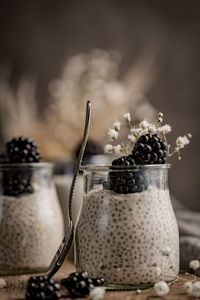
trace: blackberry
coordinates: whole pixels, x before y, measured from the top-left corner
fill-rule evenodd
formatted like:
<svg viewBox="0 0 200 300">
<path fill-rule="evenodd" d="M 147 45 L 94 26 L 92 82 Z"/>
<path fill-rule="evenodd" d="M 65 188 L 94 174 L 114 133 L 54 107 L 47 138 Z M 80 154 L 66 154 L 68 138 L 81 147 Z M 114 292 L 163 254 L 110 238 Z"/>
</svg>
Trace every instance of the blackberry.
<svg viewBox="0 0 200 300">
<path fill-rule="evenodd" d="M 6 153 L 0 154 L 0 163 L 4 164 L 8 163 L 12 164 L 13 163 L 26 163 L 37 162 L 41 161 L 41 157 L 37 146 L 33 140 L 27 138 L 19 137 L 18 138 L 14 138 L 6 144 Z M 1 192 L 5 195 L 12 196 L 16 196 L 27 193 L 32 193 L 33 189 L 31 183 L 32 172 L 29 170 L 21 168 L 9 168 L 5 167 L 5 171 L 4 169 L 1 176 L 2 188 Z"/>
<path fill-rule="evenodd" d="M 189 273 L 193 274 L 198 277 L 200 277 L 200 267 L 196 269 L 195 270 L 191 268 L 189 268 Z"/>
<path fill-rule="evenodd" d="M 36 143 L 32 140 L 27 138 L 21 137 L 17 137 L 19 138 L 14 138 L 9 142 L 6 145 L 7 150 L 7 154 L 11 163 L 26 163 L 39 162 L 41 161 L 41 157 L 37 146 Z"/>
<path fill-rule="evenodd" d="M 26 293 L 26 300 L 41 300 L 39 299 L 47 300 L 51 300 L 60 298 L 60 284 L 54 282 L 54 280 L 50 279 L 46 276 L 37 276 L 35 277 L 30 277 L 27 284 Z"/>
<path fill-rule="evenodd" d="M 200 277 L 200 268 L 199 268 L 195 270 L 194 273 L 197 277 Z"/>
<path fill-rule="evenodd" d="M 4 195 L 13 196 L 17 196 L 21 194 L 30 193 L 34 192 L 31 184 L 31 174 L 30 174 L 26 171 L 17 171 L 11 172 L 11 169 L 9 172 L 5 171 L 4 170 L 2 181 L 3 193 Z"/>
<path fill-rule="evenodd" d="M 121 170 L 119 169 L 115 171 L 115 168 L 113 168 L 113 169 L 109 174 L 108 182 L 104 183 L 105 188 L 108 190 L 110 186 L 110 189 L 117 193 L 127 194 L 130 193 L 142 192 L 142 191 L 147 189 L 148 188 L 148 184 L 146 179 L 142 171 L 139 171 L 135 162 L 132 155 L 127 155 L 129 156 L 123 156 L 119 158 L 112 161 L 112 165 L 113 167 L 123 167 Z"/>
<path fill-rule="evenodd" d="M 126 166 L 126 167 L 130 166 L 135 168 L 136 170 L 137 168 L 137 167 L 133 158 L 132 155 L 127 155 L 129 156 L 123 156 L 119 158 L 112 161 L 112 165 L 115 166 Z"/>
<path fill-rule="evenodd" d="M 5 153 L 1 153 L 0 156 L 0 164 L 9 163 L 9 158 L 7 154 Z"/>
<path fill-rule="evenodd" d="M 167 150 L 167 146 L 165 142 L 163 142 L 161 138 L 156 134 L 150 135 L 152 134 L 145 134 L 140 137 L 136 143 L 133 149 L 132 154 L 137 165 L 138 164 L 163 164 L 166 162 Z"/>
<path fill-rule="evenodd" d="M 98 286 L 103 286 L 104 284 L 104 278 L 102 277 L 100 278 L 92 278 L 93 284 L 95 287 Z"/>
<path fill-rule="evenodd" d="M 87 272 L 83 271 L 79 273 L 77 272 L 71 273 L 66 279 L 62 279 L 61 281 L 61 285 L 65 287 L 66 287 L 69 292 L 71 297 L 83 297 L 89 294 L 92 289 L 96 286 L 100 286 L 104 284 L 104 279 L 102 278 L 90 278 Z"/>
</svg>

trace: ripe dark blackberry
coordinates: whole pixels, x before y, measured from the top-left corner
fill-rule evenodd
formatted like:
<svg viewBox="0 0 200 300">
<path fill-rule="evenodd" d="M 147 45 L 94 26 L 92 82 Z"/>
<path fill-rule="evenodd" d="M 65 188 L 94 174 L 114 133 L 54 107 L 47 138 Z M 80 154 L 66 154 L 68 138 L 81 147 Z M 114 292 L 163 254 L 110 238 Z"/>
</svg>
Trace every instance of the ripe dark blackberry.
<svg viewBox="0 0 200 300">
<path fill-rule="evenodd" d="M 137 165 L 138 164 L 163 164 L 166 162 L 167 150 L 167 146 L 165 142 L 156 134 L 150 135 L 152 134 L 145 134 L 140 137 L 136 143 L 133 149 L 132 154 Z"/>
<path fill-rule="evenodd" d="M 104 284 L 104 279 L 102 278 L 90 278 L 87 272 L 83 271 L 79 273 L 77 272 L 71 273 L 66 279 L 62 279 L 61 281 L 61 285 L 65 287 L 66 287 L 69 292 L 71 297 L 83 297 L 89 294 L 92 289 L 96 286 L 100 286 Z"/>
<path fill-rule="evenodd" d="M 26 171 L 18 170 L 10 171 L 12 170 L 9 171 L 5 171 L 3 172 L 2 185 L 3 193 L 4 195 L 13 196 L 17 196 L 21 194 L 30 193 L 34 192 L 31 184 L 31 174 L 30 174 Z"/>
<path fill-rule="evenodd" d="M 61 285 L 67 288 L 67 289 L 72 297 L 84 297 L 84 296 L 89 294 L 91 289 L 95 288 L 94 287 L 92 279 L 88 276 L 88 273 L 83 271 L 83 272 L 78 273 L 76 272 L 70 274 L 66 279 L 62 279 L 61 281 Z"/>
<path fill-rule="evenodd" d="M 37 162 L 41 161 L 41 157 L 37 146 L 35 142 L 32 140 L 27 138 L 21 137 L 17 137 L 19 138 L 14 138 L 9 142 L 6 145 L 7 150 L 7 154 L 11 163 L 28 163 Z"/>
<path fill-rule="evenodd" d="M 103 286 L 104 284 L 104 278 L 102 277 L 100 278 L 92 278 L 93 284 L 95 287 L 99 286 Z"/>
<path fill-rule="evenodd" d="M 189 273 L 193 274 L 198 277 L 200 277 L 200 267 L 196 269 L 195 270 L 191 268 L 189 268 L 189 271 L 188 269 Z"/>
<path fill-rule="evenodd" d="M 200 268 L 199 268 L 195 270 L 194 273 L 197 277 L 200 277 Z"/>
<path fill-rule="evenodd" d="M 54 280 L 50 279 L 46 276 L 38 276 L 34 277 L 30 277 L 27 284 L 26 293 L 26 300 L 51 300 L 60 298 L 60 284 L 54 282 Z"/>
<path fill-rule="evenodd" d="M 0 164 L 9 163 L 9 158 L 7 154 L 5 153 L 1 153 L 0 156 Z"/>
<path fill-rule="evenodd" d="M 109 183 L 105 184 L 107 190 L 109 185 L 110 185 L 110 189 L 117 193 L 127 194 L 130 193 L 142 192 L 142 191 L 147 189 L 148 186 L 147 181 L 142 171 L 139 171 L 131 154 L 127 156 L 123 156 L 119 158 L 112 161 L 113 170 L 109 173 L 109 177 L 108 182 Z M 116 170 L 116 167 L 120 168 Z"/>
</svg>

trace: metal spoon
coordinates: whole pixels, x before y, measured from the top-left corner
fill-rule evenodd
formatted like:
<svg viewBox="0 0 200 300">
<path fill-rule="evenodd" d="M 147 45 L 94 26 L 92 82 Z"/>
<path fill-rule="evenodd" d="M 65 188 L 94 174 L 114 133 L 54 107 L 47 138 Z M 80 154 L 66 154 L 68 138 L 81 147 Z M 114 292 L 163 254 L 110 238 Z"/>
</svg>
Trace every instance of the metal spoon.
<svg viewBox="0 0 200 300">
<path fill-rule="evenodd" d="M 69 229 L 67 233 L 63 239 L 54 257 L 51 262 L 45 275 L 49 277 L 50 278 L 57 272 L 63 263 L 70 249 L 73 240 L 74 230 L 74 226 L 72 216 L 72 202 L 73 194 L 78 174 L 82 160 L 86 145 L 88 137 L 90 124 L 91 112 L 91 102 L 87 100 L 86 111 L 86 115 L 84 132 L 81 147 L 76 164 L 69 195 L 69 208 L 68 213 L 69 225 Z"/>
</svg>

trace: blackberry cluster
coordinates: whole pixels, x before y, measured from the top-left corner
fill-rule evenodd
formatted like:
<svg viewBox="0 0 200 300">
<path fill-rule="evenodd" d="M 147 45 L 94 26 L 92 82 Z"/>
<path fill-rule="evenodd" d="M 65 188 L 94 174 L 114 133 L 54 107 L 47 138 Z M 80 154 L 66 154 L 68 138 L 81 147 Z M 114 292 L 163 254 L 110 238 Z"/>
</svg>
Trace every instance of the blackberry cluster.
<svg viewBox="0 0 200 300">
<path fill-rule="evenodd" d="M 150 135 L 152 134 L 145 134 L 140 137 L 136 143 L 133 149 L 132 154 L 137 165 L 138 164 L 163 164 L 166 162 L 167 150 L 167 146 L 165 142 L 163 142 L 161 138 L 156 134 Z"/>
<path fill-rule="evenodd" d="M 90 278 L 87 272 L 83 271 L 79 273 L 75 272 L 70 274 L 66 279 L 62 279 L 61 281 L 61 285 L 67 288 L 67 289 L 72 297 L 83 297 L 89 294 L 92 289 L 96 286 L 102 286 L 104 283 L 104 279 L 102 278 Z"/>
<path fill-rule="evenodd" d="M 7 154 L 11 163 L 25 163 L 40 162 L 41 160 L 41 158 L 40 153 L 36 144 L 33 140 L 27 138 L 21 137 L 17 138 L 14 138 L 9 142 L 6 144 L 7 151 Z"/>
<path fill-rule="evenodd" d="M 120 168 L 118 168 L 115 172 L 115 168 L 109 173 L 108 183 L 107 181 L 104 185 L 104 188 L 112 190 L 117 193 L 127 194 L 130 193 L 142 192 L 142 191 L 147 189 L 148 188 L 148 184 L 146 179 L 142 171 L 139 171 L 135 162 L 132 155 L 127 155 L 129 156 L 123 156 L 119 158 L 112 161 L 112 167 L 122 167 L 120 171 Z"/>
<path fill-rule="evenodd" d="M 60 289 L 60 284 L 53 282 L 55 281 L 51 279 L 47 279 L 49 278 L 45 276 L 38 276 L 34 277 L 30 277 L 27 284 L 26 295 L 26 300 L 51 300 L 60 298 L 60 296 L 61 296 L 59 291 Z"/>
</svg>

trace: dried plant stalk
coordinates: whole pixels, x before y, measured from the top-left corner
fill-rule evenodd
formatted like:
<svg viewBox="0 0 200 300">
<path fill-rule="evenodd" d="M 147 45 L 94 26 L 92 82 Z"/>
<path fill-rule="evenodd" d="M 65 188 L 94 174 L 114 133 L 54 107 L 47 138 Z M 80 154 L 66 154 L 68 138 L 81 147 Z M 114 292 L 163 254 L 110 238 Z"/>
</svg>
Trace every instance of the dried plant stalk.
<svg viewBox="0 0 200 300">
<path fill-rule="evenodd" d="M 60 78 L 53 80 L 49 85 L 50 96 L 49 103 L 44 113 L 43 118 L 39 117 L 37 103 L 35 95 L 36 87 L 35 82 L 22 79 L 15 94 L 10 87 L 7 80 L 0 80 L 0 120 L 3 137 L 6 140 L 19 135 L 29 136 L 35 139 L 39 146 L 45 158 L 57 158 L 65 156 L 73 156 L 74 149 L 80 141 L 84 124 L 85 110 L 85 103 L 89 98 L 92 102 L 92 123 L 90 137 L 100 143 L 105 141 L 107 128 L 111 126 L 111 122 L 120 115 L 128 110 L 134 111 L 134 117 L 140 119 L 144 117 L 143 112 L 147 113 L 148 120 L 155 116 L 155 110 L 143 96 L 152 84 L 155 75 L 152 71 L 152 57 L 146 54 L 139 57 L 135 63 L 121 79 L 119 79 L 119 69 L 120 57 L 118 53 L 113 51 L 110 52 L 98 49 L 94 49 L 86 53 L 82 53 L 69 58 L 64 66 Z"/>
</svg>

